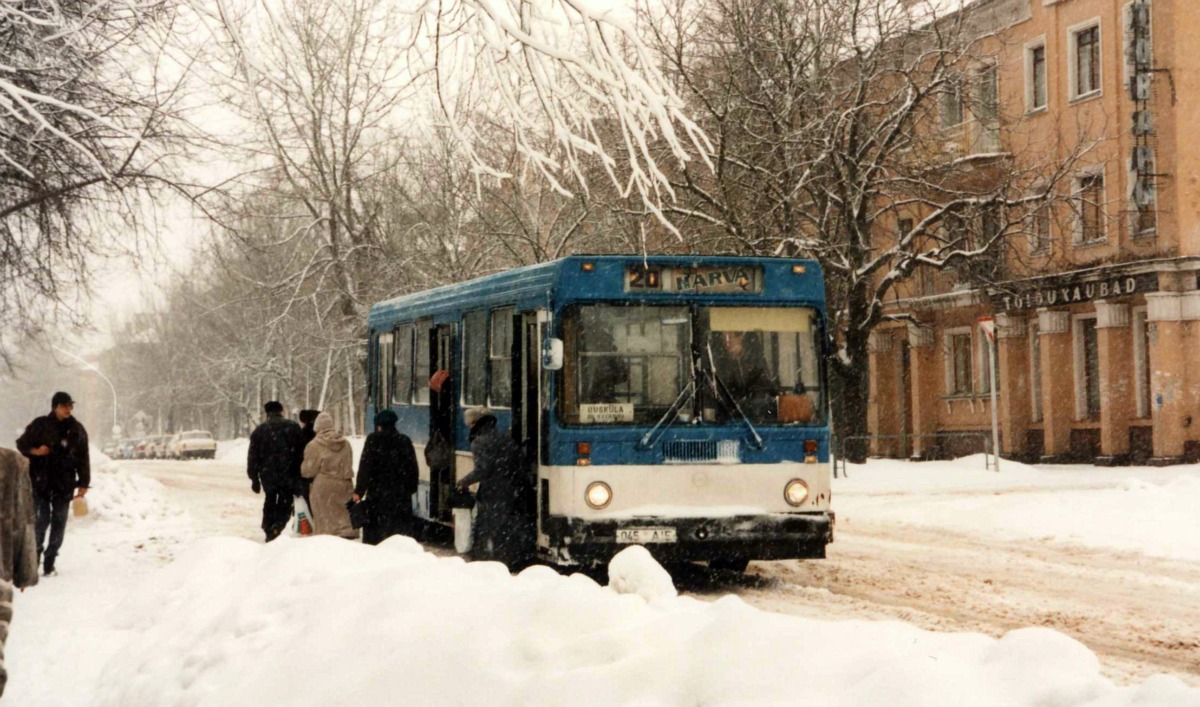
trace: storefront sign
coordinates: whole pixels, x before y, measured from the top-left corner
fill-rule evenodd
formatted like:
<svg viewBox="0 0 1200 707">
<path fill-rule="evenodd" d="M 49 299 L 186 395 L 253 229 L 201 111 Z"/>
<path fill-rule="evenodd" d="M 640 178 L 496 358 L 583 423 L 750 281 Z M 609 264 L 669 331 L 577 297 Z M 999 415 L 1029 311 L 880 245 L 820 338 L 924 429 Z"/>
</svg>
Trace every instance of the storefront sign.
<svg viewBox="0 0 1200 707">
<path fill-rule="evenodd" d="M 1136 275 L 1118 276 L 1094 279 L 1058 282 L 1048 280 L 1037 286 L 1026 288 L 1017 283 L 1014 290 L 993 295 L 993 305 L 997 312 L 1059 306 L 1104 299 L 1125 297 L 1158 290 L 1157 273 Z"/>
</svg>

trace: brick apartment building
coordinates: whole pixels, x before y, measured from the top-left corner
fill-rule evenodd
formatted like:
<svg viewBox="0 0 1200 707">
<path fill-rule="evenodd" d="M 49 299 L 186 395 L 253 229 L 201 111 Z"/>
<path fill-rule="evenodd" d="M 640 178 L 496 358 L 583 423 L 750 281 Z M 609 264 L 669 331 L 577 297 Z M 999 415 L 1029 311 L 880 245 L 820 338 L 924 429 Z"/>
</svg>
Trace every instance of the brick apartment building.
<svg viewBox="0 0 1200 707">
<path fill-rule="evenodd" d="M 974 68 L 974 86 L 995 96 L 1001 113 L 1020 117 L 1005 131 L 996 116 L 972 114 L 948 99 L 942 111 L 942 129 L 968 136 L 961 149 L 985 152 L 1066 150 L 1081 137 L 1098 141 L 1071 170 L 1067 198 L 1038 215 L 1033 227 L 1009 242 L 997 267 L 1004 276 L 999 286 L 969 286 L 937 272 L 915 279 L 889 310 L 910 315 L 914 321 L 881 325 L 872 336 L 869 422 L 872 434 L 899 437 L 874 441 L 875 454 L 921 457 L 946 451 L 946 440 L 905 436 L 950 431 L 991 431 L 989 344 L 976 322 L 982 317 L 995 317 L 998 361 L 998 412 L 1002 450 L 1006 456 L 1039 461 L 1085 460 L 1100 463 L 1170 463 L 1200 458 L 1200 57 L 1200 1 L 1184 0 L 983 0 L 998 31 L 993 61 Z"/>
</svg>

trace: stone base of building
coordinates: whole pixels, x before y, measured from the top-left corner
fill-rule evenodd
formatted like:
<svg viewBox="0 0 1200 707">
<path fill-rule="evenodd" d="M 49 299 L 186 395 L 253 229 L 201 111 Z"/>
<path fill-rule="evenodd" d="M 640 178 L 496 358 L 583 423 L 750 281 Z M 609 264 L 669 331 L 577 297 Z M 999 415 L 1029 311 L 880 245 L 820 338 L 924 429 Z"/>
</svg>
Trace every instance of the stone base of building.
<svg viewBox="0 0 1200 707">
<path fill-rule="evenodd" d="M 1129 455 L 1103 455 L 1095 458 L 1092 463 L 1097 466 L 1111 467 L 1120 466 L 1127 466 L 1131 463 Z"/>
<path fill-rule="evenodd" d="M 1165 467 L 1184 463 L 1184 458 L 1175 456 L 1163 456 L 1161 457 L 1153 457 L 1148 460 L 1148 465 L 1154 467 Z"/>
</svg>

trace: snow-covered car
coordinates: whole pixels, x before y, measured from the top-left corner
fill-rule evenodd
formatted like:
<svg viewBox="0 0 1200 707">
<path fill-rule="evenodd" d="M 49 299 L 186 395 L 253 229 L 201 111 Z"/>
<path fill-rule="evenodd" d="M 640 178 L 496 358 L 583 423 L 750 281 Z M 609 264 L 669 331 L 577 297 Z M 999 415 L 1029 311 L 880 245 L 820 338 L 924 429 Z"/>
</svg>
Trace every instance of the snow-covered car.
<svg viewBox="0 0 1200 707">
<path fill-rule="evenodd" d="M 169 444 L 172 438 L 170 435 L 158 435 L 147 438 L 145 453 L 145 458 L 152 459 L 164 459 L 169 457 Z"/>
<path fill-rule="evenodd" d="M 180 459 L 197 458 L 203 458 L 214 459 L 216 452 L 216 442 L 210 432 L 201 430 L 180 432 L 171 440 L 170 447 L 171 457 Z"/>
</svg>

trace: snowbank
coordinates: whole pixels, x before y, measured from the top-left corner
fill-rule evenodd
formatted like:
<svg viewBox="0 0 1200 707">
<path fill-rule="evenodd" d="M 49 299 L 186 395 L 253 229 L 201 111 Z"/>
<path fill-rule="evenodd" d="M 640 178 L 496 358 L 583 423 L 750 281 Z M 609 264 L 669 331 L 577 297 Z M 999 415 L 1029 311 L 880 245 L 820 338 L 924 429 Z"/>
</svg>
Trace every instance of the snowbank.
<svg viewBox="0 0 1200 707">
<path fill-rule="evenodd" d="M 933 634 L 902 623 L 816 621 L 758 611 L 731 596 L 709 603 L 656 592 L 654 601 L 600 586 L 582 575 L 563 577 L 545 567 L 532 567 L 514 578 L 496 563 L 471 563 L 427 554 L 408 538 L 395 538 L 377 548 L 325 537 L 281 540 L 266 546 L 237 539 L 204 539 L 170 566 L 153 574 L 110 615 L 103 636 L 126 635 L 89 689 L 94 705 L 121 707 L 304 705 L 840 705 L 1023 707 L 1200 707 L 1200 692 L 1166 676 L 1121 689 L 1100 676 L 1097 658 L 1081 644 L 1048 629 L 1021 629 L 996 640 L 979 634 Z M 645 573 L 647 558 L 630 553 L 627 563 Z"/>
<path fill-rule="evenodd" d="M 95 520 L 110 520 L 129 525 L 156 523 L 166 518 L 184 514 L 181 509 L 168 503 L 164 487 L 158 481 L 127 472 L 118 465 L 111 463 L 93 472 L 91 484 L 87 498 L 90 517 Z"/>
<path fill-rule="evenodd" d="M 249 438 L 237 438 L 232 440 L 218 440 L 217 445 L 216 460 L 224 462 L 245 464 L 247 458 L 249 447 Z"/>
<path fill-rule="evenodd" d="M 895 523 L 1011 540 L 1060 542 L 1200 562 L 1200 466 L 1106 468 L 1070 466 L 1033 467 L 1003 460 L 1000 472 L 985 470 L 982 455 L 950 461 L 936 462 L 912 462 L 893 460 L 870 460 L 864 465 L 850 465 L 849 477 L 834 480 L 834 506 L 842 522 L 869 521 Z"/>
</svg>

